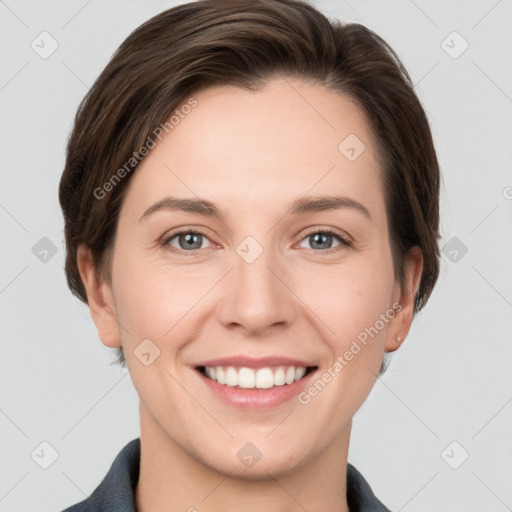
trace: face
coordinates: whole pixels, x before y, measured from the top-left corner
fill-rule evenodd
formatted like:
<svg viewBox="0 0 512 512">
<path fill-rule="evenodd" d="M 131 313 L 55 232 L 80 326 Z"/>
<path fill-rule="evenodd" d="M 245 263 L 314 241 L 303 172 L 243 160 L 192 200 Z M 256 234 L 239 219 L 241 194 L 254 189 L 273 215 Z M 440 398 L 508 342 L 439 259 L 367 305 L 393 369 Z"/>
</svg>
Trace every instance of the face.
<svg viewBox="0 0 512 512">
<path fill-rule="evenodd" d="M 313 461 L 335 443 L 348 438 L 352 417 L 373 387 L 385 350 L 395 350 L 397 336 L 405 337 L 411 322 L 413 293 L 422 265 L 406 266 L 412 277 L 409 289 L 401 289 L 394 276 L 380 169 L 368 126 L 359 108 L 345 97 L 306 82 L 275 79 L 257 93 L 231 87 L 210 88 L 193 95 L 198 104 L 152 149 L 131 178 L 119 217 L 113 257 L 111 286 L 102 283 L 91 311 L 103 342 L 112 347 L 121 346 L 141 403 L 141 428 L 172 444 L 208 468 L 252 478 L 284 474 Z M 251 467 L 246 461 L 260 452 L 262 462 Z M 95 285 L 83 270 L 90 294 Z M 176 200 L 190 199 L 184 210 Z"/>
</svg>

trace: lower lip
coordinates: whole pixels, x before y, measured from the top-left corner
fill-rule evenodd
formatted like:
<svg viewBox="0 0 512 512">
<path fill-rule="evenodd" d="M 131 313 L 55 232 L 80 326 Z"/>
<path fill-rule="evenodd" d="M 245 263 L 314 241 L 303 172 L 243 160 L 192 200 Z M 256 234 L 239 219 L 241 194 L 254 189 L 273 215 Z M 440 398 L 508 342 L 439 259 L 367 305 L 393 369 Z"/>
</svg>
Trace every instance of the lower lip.
<svg viewBox="0 0 512 512">
<path fill-rule="evenodd" d="M 316 372 L 316 370 L 312 371 L 300 380 L 288 385 L 276 386 L 266 389 L 240 389 L 221 384 L 204 376 L 201 372 L 195 370 L 201 378 L 214 394 L 231 405 L 242 408 L 269 408 L 278 406 L 298 395 Z"/>
</svg>

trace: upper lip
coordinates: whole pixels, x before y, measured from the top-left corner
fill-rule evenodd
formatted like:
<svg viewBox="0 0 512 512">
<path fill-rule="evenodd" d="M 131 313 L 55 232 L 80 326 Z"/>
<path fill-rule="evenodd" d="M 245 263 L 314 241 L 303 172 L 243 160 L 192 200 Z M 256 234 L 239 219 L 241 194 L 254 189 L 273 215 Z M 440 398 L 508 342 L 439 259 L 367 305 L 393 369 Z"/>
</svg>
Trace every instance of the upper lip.
<svg viewBox="0 0 512 512">
<path fill-rule="evenodd" d="M 245 356 L 230 356 L 232 357 L 219 358 L 198 362 L 193 366 L 198 367 L 205 366 L 209 367 L 224 366 L 259 368 L 273 366 L 283 366 L 308 367 L 314 366 L 309 362 L 293 358 L 276 356 L 271 356 L 256 358 Z"/>
</svg>

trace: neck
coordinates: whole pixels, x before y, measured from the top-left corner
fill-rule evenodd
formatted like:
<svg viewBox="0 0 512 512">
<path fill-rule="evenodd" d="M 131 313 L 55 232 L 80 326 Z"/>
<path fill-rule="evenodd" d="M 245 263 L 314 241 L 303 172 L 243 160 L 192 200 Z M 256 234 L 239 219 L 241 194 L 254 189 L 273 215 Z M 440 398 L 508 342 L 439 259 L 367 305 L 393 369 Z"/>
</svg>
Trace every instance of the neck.
<svg viewBox="0 0 512 512">
<path fill-rule="evenodd" d="M 351 423 L 347 426 L 337 439 L 320 455 L 294 471 L 275 477 L 271 475 L 266 479 L 254 480 L 243 479 L 231 474 L 222 474 L 191 455 L 164 432 L 141 404 L 141 450 L 140 473 L 136 491 L 136 506 L 138 512 L 171 512 L 176 511 L 199 512 L 217 512 L 223 510 L 243 510 L 247 512 L 260 512 L 263 508 L 267 512 L 312 512 L 329 510 L 343 512 L 349 512 L 346 497 L 346 470 Z"/>
</svg>

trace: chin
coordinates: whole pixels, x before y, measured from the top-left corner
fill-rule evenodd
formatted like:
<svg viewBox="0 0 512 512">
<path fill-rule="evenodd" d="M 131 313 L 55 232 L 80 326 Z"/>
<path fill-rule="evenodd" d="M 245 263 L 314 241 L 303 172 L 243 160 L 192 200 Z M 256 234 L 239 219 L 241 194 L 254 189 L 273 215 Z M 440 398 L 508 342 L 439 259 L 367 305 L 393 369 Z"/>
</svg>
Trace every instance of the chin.
<svg viewBox="0 0 512 512">
<path fill-rule="evenodd" d="M 239 447 L 240 443 L 237 443 L 237 447 L 219 454 L 211 453 L 212 457 L 205 458 L 203 453 L 200 459 L 204 465 L 219 473 L 236 479 L 250 481 L 260 481 L 286 476 L 294 472 L 307 462 L 305 453 L 303 458 L 292 445 L 285 445 L 281 444 L 280 448 L 286 448 L 286 451 L 279 451 L 279 447 L 267 446 L 259 450 L 255 443 L 248 442 Z"/>
</svg>

